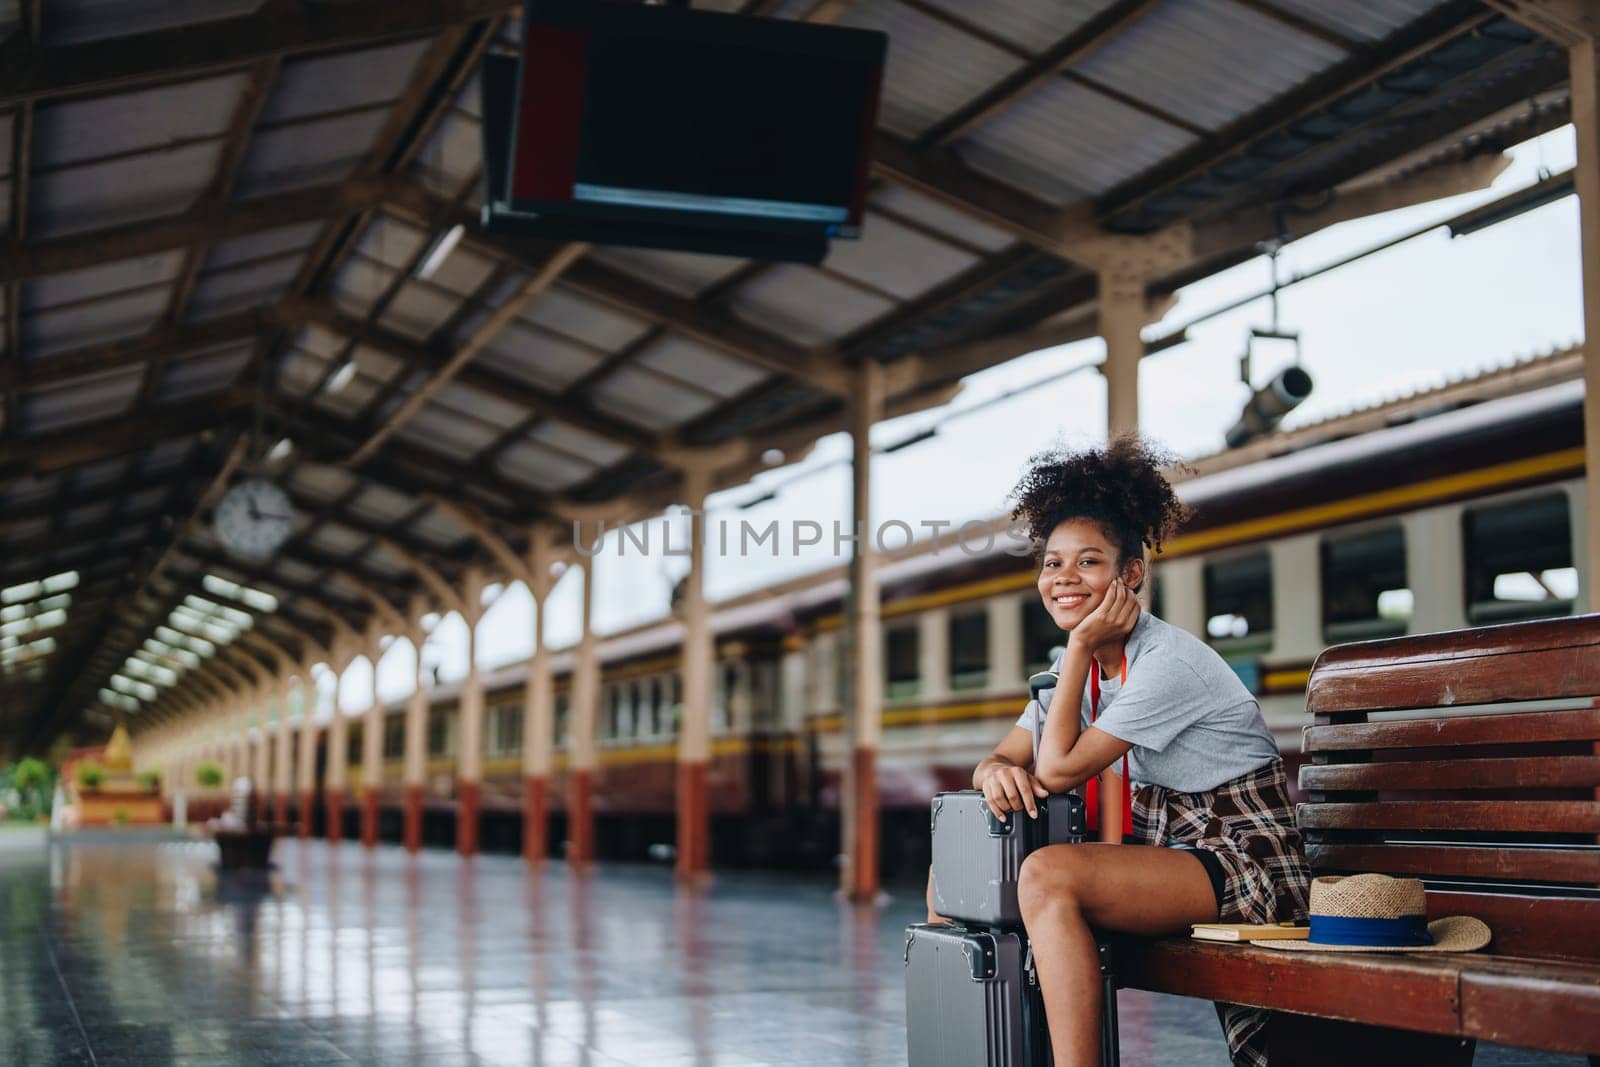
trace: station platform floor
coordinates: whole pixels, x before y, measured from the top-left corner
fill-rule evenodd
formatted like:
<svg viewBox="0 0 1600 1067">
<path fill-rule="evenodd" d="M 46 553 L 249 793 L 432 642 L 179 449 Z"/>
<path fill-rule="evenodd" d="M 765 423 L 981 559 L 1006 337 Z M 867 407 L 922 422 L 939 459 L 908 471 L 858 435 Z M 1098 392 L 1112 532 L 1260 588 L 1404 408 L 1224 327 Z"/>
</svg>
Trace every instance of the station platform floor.
<svg viewBox="0 0 1600 1067">
<path fill-rule="evenodd" d="M 705 893 L 677 890 L 666 868 L 609 866 L 581 878 L 559 863 L 533 878 L 516 857 L 457 855 L 286 840 L 276 846 L 277 871 L 267 879 L 218 878 L 212 844 L 148 833 L 55 839 L 0 832 L 0 1064 L 186 1064 L 381 1064 L 689 1067 L 693 1065 L 905 1065 L 902 930 L 922 910 L 918 892 L 907 888 L 879 908 L 857 909 L 836 903 L 829 881 L 771 874 L 722 873 Z M 1227 1057 L 1214 1014 L 1204 1002 L 1125 991 L 1120 998 L 1124 1063 L 1226 1067 Z M 1476 1063 L 1507 1067 L 1583 1064 L 1583 1059 L 1480 1046 Z"/>
</svg>

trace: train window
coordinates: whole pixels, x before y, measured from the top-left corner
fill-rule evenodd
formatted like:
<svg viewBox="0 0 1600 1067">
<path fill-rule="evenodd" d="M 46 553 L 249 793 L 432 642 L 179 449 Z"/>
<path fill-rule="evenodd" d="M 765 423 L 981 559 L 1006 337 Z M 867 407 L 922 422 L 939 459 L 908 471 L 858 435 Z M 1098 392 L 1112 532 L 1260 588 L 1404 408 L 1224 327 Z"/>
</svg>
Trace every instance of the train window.
<svg viewBox="0 0 1600 1067">
<path fill-rule="evenodd" d="M 427 723 L 427 753 L 431 758 L 450 755 L 450 716 L 453 710 L 437 709 L 429 711 Z"/>
<path fill-rule="evenodd" d="M 1577 591 L 1577 573 L 1573 564 L 1569 506 L 1566 494 L 1558 493 L 1510 503 L 1466 509 L 1463 518 L 1467 613 L 1470 623 L 1482 624 L 1571 614 Z"/>
<path fill-rule="evenodd" d="M 644 702 L 641 715 L 647 725 L 649 735 L 654 736 L 659 735 L 661 731 L 662 710 L 661 705 L 661 680 L 653 677 L 643 682 Z"/>
<path fill-rule="evenodd" d="M 988 638 L 989 624 L 987 608 L 981 608 L 951 615 L 949 621 L 950 685 L 953 690 L 982 688 L 988 684 Z"/>
<path fill-rule="evenodd" d="M 736 665 L 729 664 L 720 671 L 720 682 L 714 704 L 713 728 L 720 731 L 726 731 L 730 725 L 733 705 L 738 684 L 738 669 Z"/>
<path fill-rule="evenodd" d="M 920 636 L 918 626 L 914 623 L 892 627 L 886 630 L 884 636 L 884 659 L 885 698 L 890 700 L 915 697 L 919 690 L 920 668 Z"/>
<path fill-rule="evenodd" d="M 1056 624 L 1038 596 L 1030 594 L 1022 599 L 1020 605 L 1022 613 L 1022 652 L 1024 673 L 1028 676 L 1050 669 L 1054 664 L 1056 652 L 1066 644 L 1067 636 Z"/>
<path fill-rule="evenodd" d="M 605 686 L 605 704 L 606 708 L 605 735 L 608 739 L 620 736 L 622 699 L 621 687 L 617 685 Z"/>
<path fill-rule="evenodd" d="M 383 734 L 383 755 L 386 760 L 398 760 L 404 757 L 404 715 L 390 715 L 385 720 Z"/>
<path fill-rule="evenodd" d="M 560 747 L 566 744 L 570 714 L 570 695 L 566 692 L 558 692 L 554 698 L 554 733 L 556 746 Z"/>
<path fill-rule="evenodd" d="M 666 702 L 667 710 L 664 716 L 667 731 L 669 736 L 677 736 L 682 709 L 680 695 L 680 687 L 678 675 L 674 673 L 667 676 L 666 681 Z"/>
<path fill-rule="evenodd" d="M 514 705 L 502 705 L 491 710 L 491 720 L 489 732 L 490 754 L 501 756 L 509 756 L 519 754 L 522 748 L 522 734 L 523 722 L 522 709 Z"/>
<path fill-rule="evenodd" d="M 1405 634 L 1412 613 L 1413 597 L 1408 587 L 1404 533 L 1399 525 L 1383 529 L 1328 537 L 1320 545 L 1324 640 L 1335 643 Z"/>
<path fill-rule="evenodd" d="M 1264 550 L 1248 555 L 1206 563 L 1204 570 L 1204 589 L 1208 642 L 1225 656 L 1252 654 L 1270 648 L 1273 619 L 1270 555 Z"/>
</svg>

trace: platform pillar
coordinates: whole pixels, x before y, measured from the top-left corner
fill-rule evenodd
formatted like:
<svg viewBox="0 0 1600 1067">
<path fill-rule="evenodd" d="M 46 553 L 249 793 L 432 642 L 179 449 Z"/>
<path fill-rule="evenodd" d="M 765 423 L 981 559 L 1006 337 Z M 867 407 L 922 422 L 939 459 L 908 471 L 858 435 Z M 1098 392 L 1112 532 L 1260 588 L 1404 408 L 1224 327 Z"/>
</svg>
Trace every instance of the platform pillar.
<svg viewBox="0 0 1600 1067">
<path fill-rule="evenodd" d="M 285 679 L 278 707 L 277 732 L 274 741 L 274 786 L 273 791 L 274 821 L 280 824 L 287 824 L 289 799 L 293 784 L 293 746 L 290 707 L 290 693 L 291 681 Z"/>
<path fill-rule="evenodd" d="M 468 570 L 460 596 L 462 616 L 468 627 L 467 673 L 461 684 L 458 708 L 457 824 L 456 841 L 458 853 L 463 856 L 475 855 L 478 850 L 481 802 L 484 716 L 484 689 L 477 661 L 477 630 L 483 614 L 481 600 L 485 582 L 482 572 L 474 566 Z"/>
<path fill-rule="evenodd" d="M 369 632 L 368 657 L 373 667 L 370 703 L 364 715 L 362 735 L 361 840 L 364 847 L 375 848 L 379 838 L 379 801 L 382 785 L 384 716 L 378 693 L 378 664 L 382 656 L 381 633 L 375 628 Z"/>
<path fill-rule="evenodd" d="M 331 843 L 340 843 L 343 835 L 343 806 L 348 780 L 348 724 L 339 703 L 339 688 L 336 684 L 333 701 L 332 715 L 327 728 L 326 778 L 323 791 L 325 818 L 325 839 Z M 348 669 L 347 662 L 342 669 Z"/>
<path fill-rule="evenodd" d="M 404 847 L 411 852 L 419 851 L 422 843 L 422 811 L 426 761 L 426 738 L 429 691 L 425 681 L 423 654 L 427 636 L 419 621 L 414 623 L 410 637 L 415 649 L 416 676 L 414 689 L 406 704 L 404 737 L 402 809 Z M 419 610 L 414 612 L 414 618 L 421 618 Z"/>
<path fill-rule="evenodd" d="M 595 858 L 593 794 L 597 761 L 596 730 L 599 695 L 599 667 L 597 643 L 592 626 L 594 558 L 582 561 L 582 630 L 574 665 L 570 719 L 568 794 L 567 800 L 568 834 L 567 860 L 575 867 L 591 865 Z"/>
<path fill-rule="evenodd" d="M 1600 46 L 1594 25 L 1587 25 L 1569 49 L 1571 84 L 1571 113 L 1578 146 L 1574 179 L 1579 201 L 1581 277 L 1585 327 L 1584 364 L 1585 395 L 1584 404 L 1586 479 L 1586 556 L 1583 574 L 1589 606 L 1600 604 L 1591 584 L 1600 579 Z"/>
<path fill-rule="evenodd" d="M 537 524 L 531 531 L 526 580 L 533 600 L 532 624 L 535 646 L 525 685 L 523 715 L 523 857 L 530 863 L 542 865 L 549 853 L 548 824 L 549 778 L 553 763 L 553 681 L 545 629 L 547 598 L 554 584 L 552 570 L 554 555 L 551 531 Z"/>
<path fill-rule="evenodd" d="M 297 776 L 299 803 L 299 819 L 298 836 L 302 839 L 310 838 L 312 832 L 316 785 L 315 776 L 318 727 L 314 720 L 318 693 L 308 671 L 302 687 L 301 715 L 298 734 L 299 748 L 297 763 Z"/>
<path fill-rule="evenodd" d="M 260 822 L 270 821 L 271 759 L 271 738 L 269 727 L 275 704 L 270 689 L 264 688 L 258 695 L 256 720 L 255 759 L 253 779 L 253 790 L 254 818 Z"/>
<path fill-rule="evenodd" d="M 841 871 L 842 892 L 853 901 L 873 900 L 879 891 L 879 799 L 876 776 L 876 758 L 880 742 L 883 693 L 877 550 L 871 507 L 871 428 L 883 417 L 885 389 L 882 365 L 867 359 L 857 368 L 850 404 L 850 428 L 852 436 L 853 534 L 847 626 L 851 686 L 844 708 L 845 763 L 841 813 L 844 862 Z"/>
<path fill-rule="evenodd" d="M 713 698 L 714 649 L 709 610 L 704 593 L 705 498 L 711 486 L 712 472 L 708 465 L 693 464 L 683 470 L 684 503 L 690 510 L 688 543 L 690 568 L 682 583 L 679 609 L 685 631 L 681 653 L 682 717 L 678 741 L 676 795 L 676 877 L 691 880 L 706 874 L 710 865 L 710 823 L 708 777 L 710 754 L 710 728 Z"/>
<path fill-rule="evenodd" d="M 1108 440 L 1125 433 L 1137 433 L 1139 426 L 1138 397 L 1139 365 L 1145 353 L 1142 330 L 1149 320 L 1143 278 L 1108 268 L 1100 273 L 1098 327 L 1105 344 L 1105 357 L 1101 369 L 1107 381 L 1107 412 Z"/>
</svg>

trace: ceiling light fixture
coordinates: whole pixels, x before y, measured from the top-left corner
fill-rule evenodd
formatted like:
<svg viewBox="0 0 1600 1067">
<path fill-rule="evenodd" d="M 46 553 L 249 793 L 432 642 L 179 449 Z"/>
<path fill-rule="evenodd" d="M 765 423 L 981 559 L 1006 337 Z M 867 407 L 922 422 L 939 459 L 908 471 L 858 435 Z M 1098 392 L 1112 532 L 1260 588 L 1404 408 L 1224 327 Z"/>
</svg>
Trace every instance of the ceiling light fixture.
<svg viewBox="0 0 1600 1067">
<path fill-rule="evenodd" d="M 464 225 L 457 224 L 440 236 L 420 264 L 416 272 L 416 277 L 423 280 L 429 280 L 459 244 L 465 233 Z"/>
</svg>

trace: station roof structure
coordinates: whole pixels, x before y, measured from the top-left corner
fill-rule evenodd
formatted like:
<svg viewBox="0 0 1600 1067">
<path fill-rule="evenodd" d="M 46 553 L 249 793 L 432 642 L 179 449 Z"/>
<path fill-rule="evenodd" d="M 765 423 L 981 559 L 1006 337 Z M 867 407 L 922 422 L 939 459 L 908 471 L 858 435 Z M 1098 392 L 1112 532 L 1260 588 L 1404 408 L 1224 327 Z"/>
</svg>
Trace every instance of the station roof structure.
<svg viewBox="0 0 1600 1067">
<path fill-rule="evenodd" d="M 500 238 L 481 229 L 478 67 L 486 52 L 517 47 L 517 6 L 504 0 L 0 0 L 0 303 L 0 734 L 44 741 L 102 705 L 126 709 L 137 732 L 233 677 L 248 679 L 272 648 L 323 647 L 486 559 L 484 531 L 518 549 L 535 521 L 606 503 L 641 518 L 675 501 L 685 463 L 716 456 L 718 486 L 743 482 L 778 448 L 789 461 L 846 423 L 853 367 L 884 363 L 889 416 L 948 402 L 964 376 L 1036 348 L 1094 335 L 1098 275 L 1126 252 L 1151 299 L 1254 255 L 1259 241 L 1486 184 L 1509 146 L 1567 121 L 1565 54 L 1480 2 L 1420 0 L 718 0 L 696 6 L 881 29 L 891 38 L 863 239 L 838 242 L 820 267 Z M 293 497 L 297 532 L 266 564 L 232 559 L 208 529 L 210 507 L 279 438 L 294 443 L 262 468 Z M 461 240 L 439 261 L 440 242 L 458 226 Z"/>
</svg>

